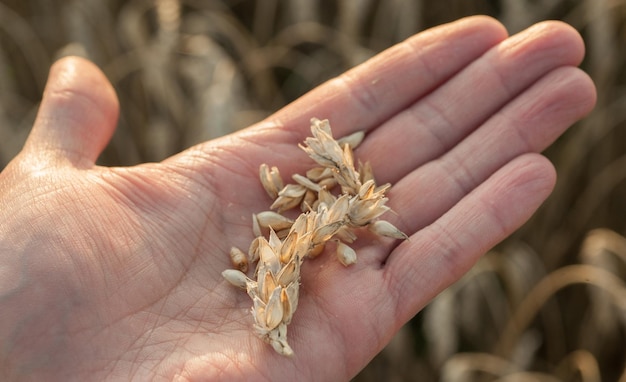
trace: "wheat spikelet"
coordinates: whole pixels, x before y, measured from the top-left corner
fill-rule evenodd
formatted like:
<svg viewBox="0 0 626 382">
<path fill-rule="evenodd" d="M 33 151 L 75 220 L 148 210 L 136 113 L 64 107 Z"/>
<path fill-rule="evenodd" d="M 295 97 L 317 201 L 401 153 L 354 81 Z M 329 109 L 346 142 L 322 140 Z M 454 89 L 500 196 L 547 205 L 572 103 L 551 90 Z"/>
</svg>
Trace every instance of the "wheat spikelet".
<svg viewBox="0 0 626 382">
<path fill-rule="evenodd" d="M 335 141 L 328 121 L 313 118 L 311 122 L 312 137 L 307 138 L 300 146 L 319 166 L 311 169 L 304 175 L 297 174 L 293 175 L 294 184 L 283 185 L 278 168 L 262 164 L 259 170 L 261 184 L 273 201 L 270 207 L 273 211 L 265 211 L 252 215 L 252 230 L 256 237 L 252 242 L 247 255 L 234 247 L 231 251 L 231 260 L 237 269 L 223 271 L 223 277 L 234 286 L 246 290 L 253 303 L 251 310 L 254 320 L 254 330 L 259 337 L 268 343 L 280 354 L 289 356 L 294 353 L 287 341 L 287 326 L 291 321 L 298 304 L 301 267 L 305 259 L 315 257 L 323 252 L 327 242 L 334 241 L 336 245 L 336 257 L 345 267 L 357 262 L 357 254 L 348 244 L 358 239 L 353 229 L 365 227 L 377 235 L 406 240 L 407 236 L 387 221 L 377 219 L 388 210 L 386 192 L 390 187 L 389 183 L 377 187 L 370 164 L 359 163 L 359 171 L 355 169 L 353 151 L 365 137 L 361 131 Z M 295 221 L 284 216 L 281 212 L 300 206 L 302 212 Z M 249 263 L 257 262 L 254 280 L 245 275 Z M 337 185 L 342 191 L 337 195 L 332 192 Z M 267 239 L 262 234 L 263 229 L 270 232 Z"/>
</svg>

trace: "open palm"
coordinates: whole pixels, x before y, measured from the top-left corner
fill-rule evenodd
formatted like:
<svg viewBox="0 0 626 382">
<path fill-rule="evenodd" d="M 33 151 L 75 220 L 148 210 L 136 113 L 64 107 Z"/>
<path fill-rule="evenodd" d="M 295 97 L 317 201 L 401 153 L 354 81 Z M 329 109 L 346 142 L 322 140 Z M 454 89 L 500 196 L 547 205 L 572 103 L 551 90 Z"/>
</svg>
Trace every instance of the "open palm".
<svg viewBox="0 0 626 382">
<path fill-rule="evenodd" d="M 112 88 L 96 67 L 78 57 L 61 60 L 53 67 L 35 126 L 23 150 L 0 175 L 0 369 L 5 378 L 59 380 L 131 380 L 346 380 L 357 373 L 389 341 L 395 332 L 437 294 L 464 274 L 483 253 L 524 223 L 551 191 L 555 177 L 551 164 L 539 153 L 592 108 L 596 97 L 590 79 L 576 67 L 583 57 L 583 43 L 572 28 L 556 22 L 542 23 L 508 39 L 502 25 L 486 17 L 474 17 L 423 32 L 313 91 L 261 123 L 234 134 L 195 146 L 162 162 L 123 168 L 107 168 L 93 165 L 114 130 L 119 107 Z M 289 328 L 289 341 L 296 354 L 290 358 L 280 356 L 253 334 L 249 298 L 223 280 L 220 273 L 231 266 L 227 252 L 232 245 L 246 249 L 253 238 L 250 215 L 268 209 L 270 201 L 257 178 L 260 163 L 279 167 L 284 177 L 310 168 L 313 164 L 296 145 L 309 135 L 309 119 L 328 118 L 337 137 L 364 129 L 368 136 L 355 153 L 357 158 L 370 161 L 379 182 L 391 182 L 389 220 L 411 237 L 403 243 L 366 236 L 357 241 L 358 263 L 346 269 L 332 256 L 322 256 L 304 263 L 299 307 Z"/>
</svg>

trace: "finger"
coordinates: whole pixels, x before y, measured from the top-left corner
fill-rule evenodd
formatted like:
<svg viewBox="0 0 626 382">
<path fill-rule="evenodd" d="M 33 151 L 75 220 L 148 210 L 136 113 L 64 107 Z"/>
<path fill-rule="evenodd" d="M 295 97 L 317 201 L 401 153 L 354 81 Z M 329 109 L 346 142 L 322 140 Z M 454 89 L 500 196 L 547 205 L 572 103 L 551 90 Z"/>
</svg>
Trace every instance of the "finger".
<svg viewBox="0 0 626 382">
<path fill-rule="evenodd" d="M 554 168 L 548 160 L 537 154 L 527 154 L 517 158 L 502 168 L 431 225 L 416 233 L 408 240 L 399 245 L 389 258 L 384 269 L 386 286 L 395 303 L 395 309 L 390 309 L 400 324 L 407 320 L 413 315 L 438 293 L 457 280 L 477 261 L 479 257 L 510 234 L 528 219 L 551 192 L 556 178 Z"/>
<path fill-rule="evenodd" d="M 464 140 L 443 156 L 422 166 L 397 183 L 390 191 L 390 206 L 399 213 L 389 220 L 397 219 L 398 226 L 406 232 L 414 232 L 431 223 L 444 213 L 501 167 L 514 158 L 524 153 L 542 151 L 567 129 L 573 123 L 588 113 L 593 107 L 595 99 L 593 84 L 587 75 L 577 68 L 566 67 L 558 69 L 547 75 L 504 108 Z"/>
<path fill-rule="evenodd" d="M 279 166 L 282 174 L 287 176 L 291 173 L 304 171 L 312 165 L 309 161 L 293 159 L 307 157 L 296 145 L 310 135 L 310 121 L 312 117 L 330 119 L 335 136 L 340 137 L 352 131 L 372 128 L 409 105 L 448 79 L 506 37 L 506 29 L 497 21 L 489 17 L 475 16 L 440 26 L 418 34 L 378 55 L 341 76 L 318 87 L 255 126 L 224 138 L 202 143 L 171 159 L 188 165 L 192 160 L 196 167 L 200 164 L 195 158 L 209 156 L 223 164 L 212 168 L 232 168 L 234 162 L 245 169 L 245 178 L 257 173 L 260 162 Z M 239 150 L 224 150 L 225 147 L 246 147 L 246 156 L 228 154 Z M 212 154 L 217 146 L 224 153 L 218 157 Z M 213 174 L 212 179 L 219 179 L 221 174 Z M 207 168 L 201 172 L 214 171 Z"/>
<path fill-rule="evenodd" d="M 337 136 L 341 136 L 355 130 L 372 128 L 406 107 L 445 81 L 507 36 L 504 27 L 494 19 L 482 16 L 477 16 L 464 19 L 434 28 L 416 35 L 310 92 L 271 117 L 260 125 L 276 126 L 295 132 L 295 141 L 299 141 L 309 133 L 308 129 L 310 118 L 329 119 Z"/>
<path fill-rule="evenodd" d="M 563 66 L 577 66 L 585 55 L 583 41 L 574 29 L 560 22 L 545 22 L 534 26 L 506 40 L 493 48 L 439 88 L 390 120 L 384 126 L 372 132 L 356 154 L 370 160 L 375 173 L 383 174 L 381 182 L 395 182 L 410 171 L 425 162 L 441 155 L 469 134 L 479 125 L 539 79 L 556 68 Z"/>
<path fill-rule="evenodd" d="M 69 162 L 78 167 L 91 167 L 110 139 L 117 121 L 119 109 L 118 101 L 112 86 L 101 71 L 93 64 L 83 59 L 75 57 L 69 57 L 60 60 L 52 66 L 39 111 L 35 123 L 26 143 L 24 150 L 27 154 L 36 154 L 39 159 L 41 155 L 58 162 Z"/>
</svg>

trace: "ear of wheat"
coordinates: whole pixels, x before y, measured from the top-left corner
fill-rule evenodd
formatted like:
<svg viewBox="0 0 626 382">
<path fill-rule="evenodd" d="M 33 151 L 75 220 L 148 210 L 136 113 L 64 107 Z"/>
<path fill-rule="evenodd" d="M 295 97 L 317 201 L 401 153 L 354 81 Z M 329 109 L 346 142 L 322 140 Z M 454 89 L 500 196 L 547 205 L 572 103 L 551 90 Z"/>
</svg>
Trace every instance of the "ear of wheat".
<svg viewBox="0 0 626 382">
<path fill-rule="evenodd" d="M 336 257 L 345 266 L 357 263 L 357 253 L 348 245 L 357 239 L 354 229 L 365 227 L 376 234 L 397 239 L 407 239 L 406 235 L 390 223 L 378 218 L 388 210 L 386 192 L 390 189 L 390 184 L 376 185 L 370 165 L 366 162 L 355 167 L 353 151 L 364 138 L 364 132 L 358 132 L 338 140 L 334 140 L 328 120 L 320 120 L 313 118 L 311 122 L 312 137 L 308 137 L 300 146 L 319 166 L 311 169 L 304 175 L 296 174 L 292 177 L 295 183 L 284 185 L 278 169 L 263 163 L 260 167 L 260 181 L 267 193 L 274 201 L 269 208 L 275 211 L 265 211 L 252 215 L 252 227 L 255 237 L 246 254 L 233 246 L 230 253 L 232 262 L 236 269 L 225 270 L 222 275 L 230 283 L 246 291 L 252 301 L 253 327 L 258 336 L 272 346 L 280 354 L 289 356 L 294 353 L 287 341 L 287 326 L 291 321 L 298 304 L 301 268 L 305 260 L 319 255 L 331 239 L 336 245 Z M 295 221 L 284 216 L 281 212 L 298 207 L 302 212 Z M 254 278 L 250 278 L 246 275 L 248 264 L 257 262 Z M 335 186 L 339 186 L 340 192 L 333 193 Z"/>
</svg>

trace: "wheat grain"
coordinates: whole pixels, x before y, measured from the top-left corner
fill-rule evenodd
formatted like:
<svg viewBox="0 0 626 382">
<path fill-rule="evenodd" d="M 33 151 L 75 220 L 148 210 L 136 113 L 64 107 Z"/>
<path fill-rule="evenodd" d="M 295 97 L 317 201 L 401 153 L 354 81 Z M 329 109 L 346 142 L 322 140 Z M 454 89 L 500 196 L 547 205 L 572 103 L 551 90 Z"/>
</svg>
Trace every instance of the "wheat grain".
<svg viewBox="0 0 626 382">
<path fill-rule="evenodd" d="M 393 225 L 387 221 L 382 220 L 378 220 L 368 224 L 368 229 L 373 232 L 379 235 L 393 238 L 398 239 L 403 239 L 408 240 L 408 237 L 401 231 Z"/>
<path fill-rule="evenodd" d="M 276 212 L 272 211 L 264 211 L 256 214 L 256 218 L 258 223 L 260 227 L 265 228 L 271 228 L 276 231 L 282 230 L 288 228 L 290 228 L 294 221 Z"/>
<path fill-rule="evenodd" d="M 353 264 L 357 262 L 357 256 L 355 250 L 350 247 L 346 244 L 342 243 L 341 241 L 337 241 L 337 247 L 336 252 L 338 260 L 345 266 Z"/>
<path fill-rule="evenodd" d="M 269 196 L 273 199 L 277 198 L 279 190 L 283 188 L 282 182 L 278 173 L 278 169 L 275 167 L 271 168 L 266 164 L 262 164 L 259 170 L 261 183 Z"/>
<path fill-rule="evenodd" d="M 229 254 L 230 254 L 231 261 L 234 267 L 244 273 L 248 271 L 248 267 L 249 263 L 246 254 L 236 247 L 232 247 Z"/>
</svg>

